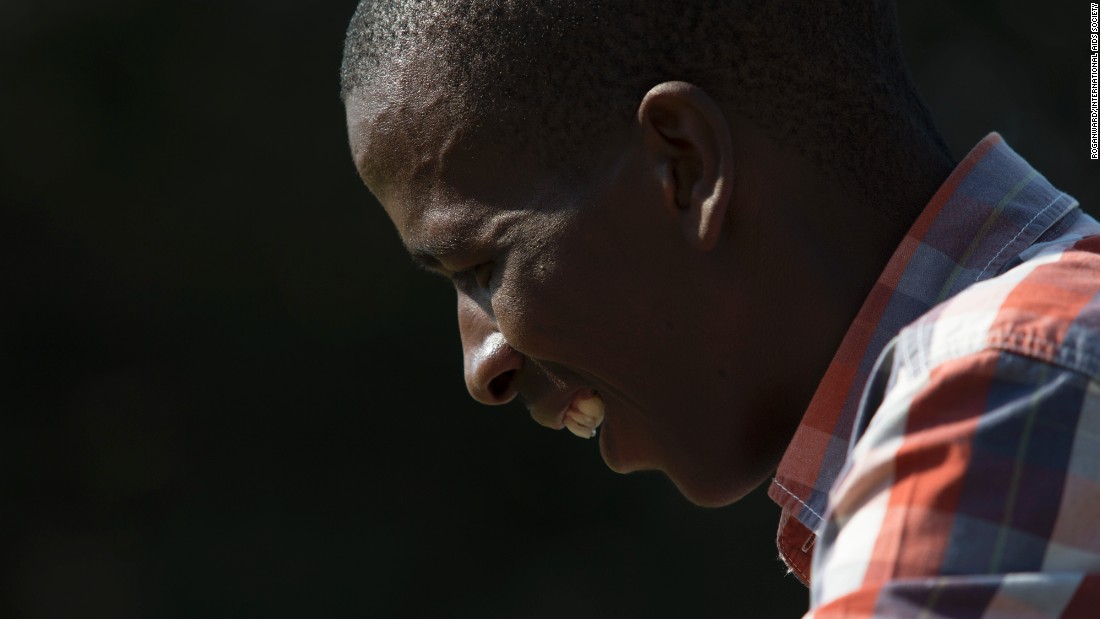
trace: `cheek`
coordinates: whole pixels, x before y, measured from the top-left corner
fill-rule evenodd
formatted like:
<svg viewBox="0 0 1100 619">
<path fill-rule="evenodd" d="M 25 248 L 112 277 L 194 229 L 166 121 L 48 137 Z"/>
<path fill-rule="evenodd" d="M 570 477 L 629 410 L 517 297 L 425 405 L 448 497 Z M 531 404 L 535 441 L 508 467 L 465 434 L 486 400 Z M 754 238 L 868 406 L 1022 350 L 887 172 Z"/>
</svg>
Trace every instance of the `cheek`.
<svg viewBox="0 0 1100 619">
<path fill-rule="evenodd" d="M 493 308 L 499 329 L 513 348 L 527 356 L 542 360 L 563 362 L 573 338 L 569 336 L 576 331 L 577 296 L 570 293 L 569 279 L 545 264 L 520 264 L 513 267 L 493 298 Z"/>
<path fill-rule="evenodd" d="M 543 247 L 510 265 L 506 280 L 494 298 L 494 305 L 499 327 L 513 347 L 532 357 L 602 374 L 613 372 L 638 359 L 631 354 L 634 349 L 646 346 L 654 336 L 651 310 L 655 305 L 652 295 L 654 287 L 648 284 L 647 265 L 639 264 L 637 258 L 616 245 L 616 239 L 599 237 L 595 232 L 574 231 L 552 246 Z"/>
</svg>

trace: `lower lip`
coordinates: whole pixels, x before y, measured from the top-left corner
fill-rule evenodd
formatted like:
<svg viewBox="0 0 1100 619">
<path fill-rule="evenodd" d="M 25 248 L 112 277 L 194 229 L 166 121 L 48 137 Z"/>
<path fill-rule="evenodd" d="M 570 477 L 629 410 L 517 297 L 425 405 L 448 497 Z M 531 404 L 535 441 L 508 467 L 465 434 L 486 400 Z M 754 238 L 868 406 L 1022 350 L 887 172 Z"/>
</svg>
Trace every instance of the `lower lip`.
<svg viewBox="0 0 1100 619">
<path fill-rule="evenodd" d="M 617 453 L 616 445 L 614 438 L 611 434 L 609 420 L 605 417 L 603 424 L 601 424 L 598 435 L 599 448 L 601 456 L 608 468 L 614 472 L 622 474 L 630 472 L 636 469 L 622 465 L 620 454 Z"/>
<path fill-rule="evenodd" d="M 649 454 L 649 450 L 642 448 L 646 441 L 638 442 L 641 437 L 635 435 L 631 432 L 632 428 L 627 428 L 625 432 L 614 432 L 613 425 L 609 424 L 610 418 L 606 416 L 604 422 L 600 427 L 598 437 L 600 453 L 607 467 L 614 472 L 621 474 L 653 470 L 665 470 Z"/>
</svg>

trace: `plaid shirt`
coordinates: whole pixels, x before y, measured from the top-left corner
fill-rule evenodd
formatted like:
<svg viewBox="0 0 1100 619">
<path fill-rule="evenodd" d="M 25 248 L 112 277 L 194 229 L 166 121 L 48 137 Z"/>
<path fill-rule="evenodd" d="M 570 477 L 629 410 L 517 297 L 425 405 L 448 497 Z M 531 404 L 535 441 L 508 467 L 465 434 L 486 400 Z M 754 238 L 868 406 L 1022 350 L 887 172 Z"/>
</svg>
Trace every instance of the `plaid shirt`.
<svg viewBox="0 0 1100 619">
<path fill-rule="evenodd" d="M 784 510 L 777 541 L 784 560 L 804 583 L 813 579 L 811 617 L 1100 617 L 1100 225 L 1014 153 L 997 134 L 990 134 L 967 155 L 928 204 L 894 254 L 845 337 L 783 459 L 768 493 Z"/>
</svg>

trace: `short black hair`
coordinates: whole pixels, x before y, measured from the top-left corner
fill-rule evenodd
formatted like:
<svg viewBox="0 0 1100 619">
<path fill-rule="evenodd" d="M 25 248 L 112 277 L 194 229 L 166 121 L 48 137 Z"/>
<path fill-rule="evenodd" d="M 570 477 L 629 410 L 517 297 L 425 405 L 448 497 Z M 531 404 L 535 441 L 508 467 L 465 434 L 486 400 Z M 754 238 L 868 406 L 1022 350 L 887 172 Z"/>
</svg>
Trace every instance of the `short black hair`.
<svg viewBox="0 0 1100 619">
<path fill-rule="evenodd" d="M 392 78 L 393 63 L 417 54 L 436 65 L 440 87 L 453 91 L 458 116 L 495 136 L 507 135 L 510 146 L 521 140 L 554 161 L 570 161 L 591 143 L 584 137 L 629 122 L 646 91 L 662 81 L 688 81 L 766 130 L 776 143 L 798 149 L 831 171 L 859 176 L 881 159 L 880 148 L 912 143 L 916 134 L 933 137 L 947 153 L 909 77 L 902 58 L 893 0 L 524 0 L 362 0 L 348 28 L 341 74 L 342 96 L 346 99 L 353 90 Z M 536 126 L 537 136 L 524 127 Z"/>
</svg>

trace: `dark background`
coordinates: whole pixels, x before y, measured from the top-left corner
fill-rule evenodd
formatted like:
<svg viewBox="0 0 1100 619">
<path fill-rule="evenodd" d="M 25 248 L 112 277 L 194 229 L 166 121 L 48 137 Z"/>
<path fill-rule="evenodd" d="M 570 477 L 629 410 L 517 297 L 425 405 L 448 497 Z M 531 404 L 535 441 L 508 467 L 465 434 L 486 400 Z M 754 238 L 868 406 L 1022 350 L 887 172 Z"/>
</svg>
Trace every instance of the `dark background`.
<svg viewBox="0 0 1100 619">
<path fill-rule="evenodd" d="M 415 272 L 384 215 L 358 181 L 349 158 L 337 82 L 342 36 L 355 2 L 185 2 L 4 0 L 0 16 L 0 617 L 366 616 L 371 617 L 797 617 L 808 596 L 776 559 L 773 540 L 778 510 L 759 492 L 729 509 L 705 510 L 689 505 L 659 474 L 614 475 L 603 466 L 595 444 L 536 427 L 519 405 L 488 410 L 465 396 L 451 292 L 444 283 Z M 1094 210 L 1100 194 L 1087 144 L 1088 3 L 991 1 L 902 3 L 902 31 L 913 72 L 958 158 L 989 130 L 997 130 L 1052 181 Z"/>
</svg>

